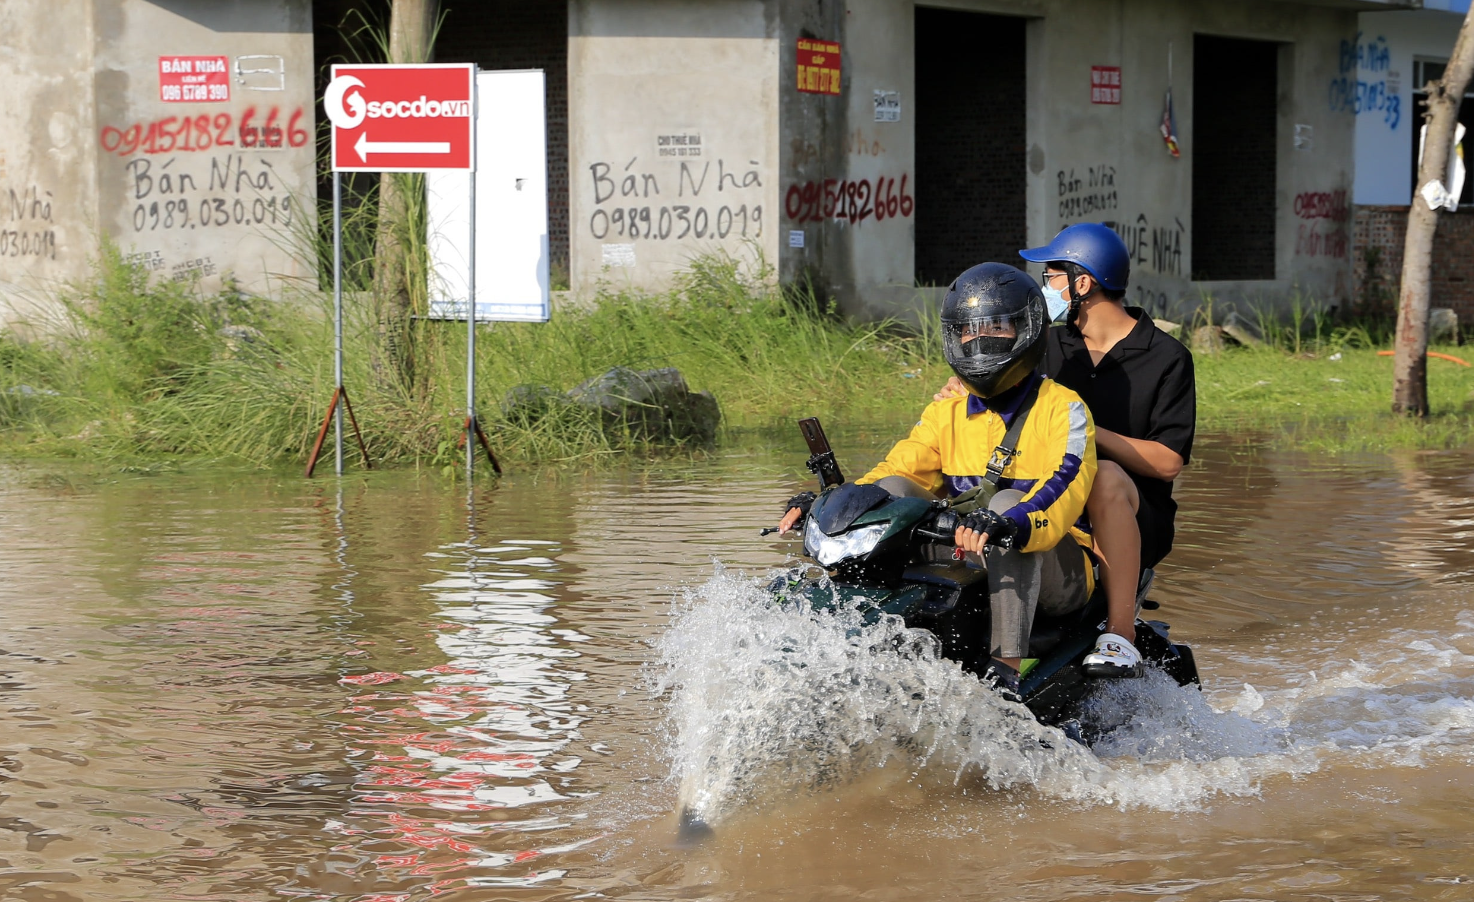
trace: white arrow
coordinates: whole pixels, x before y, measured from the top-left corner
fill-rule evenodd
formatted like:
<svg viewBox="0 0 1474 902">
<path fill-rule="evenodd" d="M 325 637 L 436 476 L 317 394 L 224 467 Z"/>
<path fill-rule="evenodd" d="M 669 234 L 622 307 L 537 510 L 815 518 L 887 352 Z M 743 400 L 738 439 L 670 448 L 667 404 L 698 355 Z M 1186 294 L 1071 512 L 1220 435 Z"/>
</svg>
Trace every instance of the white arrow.
<svg viewBox="0 0 1474 902">
<path fill-rule="evenodd" d="M 367 138 L 366 133 L 362 133 L 353 147 L 362 161 L 367 162 L 367 155 L 371 153 L 449 153 L 451 149 L 450 142 L 370 142 Z"/>
</svg>

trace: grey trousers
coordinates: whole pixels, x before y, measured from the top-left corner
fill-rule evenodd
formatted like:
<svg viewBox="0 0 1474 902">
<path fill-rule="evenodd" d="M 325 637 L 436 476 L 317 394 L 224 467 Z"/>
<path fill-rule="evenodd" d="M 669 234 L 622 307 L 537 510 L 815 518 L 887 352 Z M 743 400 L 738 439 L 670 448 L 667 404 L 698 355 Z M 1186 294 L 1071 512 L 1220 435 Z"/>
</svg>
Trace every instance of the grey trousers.
<svg viewBox="0 0 1474 902">
<path fill-rule="evenodd" d="M 992 546 L 985 549 L 991 608 L 991 656 L 995 658 L 1021 658 L 1028 656 L 1030 636 L 1036 609 L 1050 616 L 1059 616 L 1083 608 L 1088 601 L 1086 559 L 1080 545 L 1067 534 L 1053 549 L 1032 553 Z M 1004 489 L 993 498 L 990 508 L 1001 513 L 1020 501 L 1023 493 Z"/>
<path fill-rule="evenodd" d="M 991 610 L 991 656 L 995 658 L 1020 658 L 1028 656 L 1029 641 L 1036 609 L 1054 617 L 1081 609 L 1088 600 L 1085 559 L 1082 549 L 1072 537 L 1066 536 L 1058 545 L 1047 551 L 1026 554 L 1014 549 L 988 548 L 987 563 Z"/>
<path fill-rule="evenodd" d="M 1058 616 L 1081 609 L 1088 602 L 1086 560 L 1079 544 L 1068 534 L 1058 545 L 1047 551 L 1025 554 L 1018 550 L 987 546 L 986 556 L 991 612 L 991 655 L 995 658 L 1021 658 L 1028 655 L 1030 636 L 1036 610 L 1041 610 L 1050 616 Z M 894 476 L 878 479 L 877 484 L 895 496 L 933 497 L 922 488 L 901 477 Z M 998 491 L 988 507 L 1001 514 L 1022 500 L 1024 493 L 1011 489 Z M 977 556 L 968 554 L 973 565 L 978 563 Z"/>
</svg>

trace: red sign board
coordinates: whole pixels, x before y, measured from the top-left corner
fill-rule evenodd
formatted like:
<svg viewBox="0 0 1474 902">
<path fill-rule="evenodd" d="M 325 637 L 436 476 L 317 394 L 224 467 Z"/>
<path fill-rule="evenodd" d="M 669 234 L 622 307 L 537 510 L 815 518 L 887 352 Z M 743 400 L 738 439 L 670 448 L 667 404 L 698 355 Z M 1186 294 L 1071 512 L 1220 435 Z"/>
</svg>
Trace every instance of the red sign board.
<svg viewBox="0 0 1474 902">
<path fill-rule="evenodd" d="M 228 56 L 160 56 L 158 60 L 160 91 L 160 100 L 166 102 L 221 102 L 230 100 L 230 84 Z"/>
<path fill-rule="evenodd" d="M 800 38 L 797 43 L 797 89 L 802 92 L 837 95 L 841 93 L 841 47 L 839 43 Z"/>
<path fill-rule="evenodd" d="M 322 102 L 331 124 L 331 159 L 333 171 L 417 172 L 435 170 L 470 170 L 474 168 L 474 70 L 473 64 L 425 64 L 417 65 L 335 65 Z"/>
<path fill-rule="evenodd" d="M 1121 101 L 1121 70 L 1119 66 L 1091 66 L 1091 102 L 1095 104 L 1110 104 L 1119 105 Z"/>
</svg>

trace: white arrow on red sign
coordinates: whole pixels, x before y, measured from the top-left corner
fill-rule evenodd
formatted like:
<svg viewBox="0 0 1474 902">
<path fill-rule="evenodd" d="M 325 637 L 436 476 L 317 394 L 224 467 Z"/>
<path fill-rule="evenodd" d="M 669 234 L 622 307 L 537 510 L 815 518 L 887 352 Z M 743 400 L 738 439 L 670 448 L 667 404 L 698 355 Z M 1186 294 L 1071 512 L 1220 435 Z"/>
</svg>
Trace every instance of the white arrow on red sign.
<svg viewBox="0 0 1474 902">
<path fill-rule="evenodd" d="M 323 94 L 323 109 L 331 125 L 331 164 L 334 171 L 418 172 L 455 170 L 464 171 L 475 169 L 475 66 L 471 64 L 333 65 L 331 79 Z"/>
<path fill-rule="evenodd" d="M 451 146 L 449 142 L 370 142 L 366 133 L 362 133 L 354 147 L 360 159 L 366 162 L 369 153 L 389 153 L 400 154 L 411 153 L 446 154 L 450 152 Z"/>
</svg>

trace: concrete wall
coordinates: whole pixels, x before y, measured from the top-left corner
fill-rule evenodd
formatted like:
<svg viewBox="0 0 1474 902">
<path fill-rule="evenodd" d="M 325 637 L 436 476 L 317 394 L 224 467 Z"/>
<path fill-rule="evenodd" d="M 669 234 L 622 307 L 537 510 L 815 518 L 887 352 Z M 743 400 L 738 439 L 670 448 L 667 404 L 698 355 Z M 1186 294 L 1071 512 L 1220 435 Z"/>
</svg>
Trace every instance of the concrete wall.
<svg viewBox="0 0 1474 902">
<path fill-rule="evenodd" d="M 315 288 L 315 273 L 300 260 L 302 227 L 314 213 L 314 65 L 309 0 L 156 0 L 100 0 L 62 4 L 17 0 L 0 7 L 0 27 L 16 39 L 0 63 L 12 99 L 0 114 L 0 148 L 5 196 L 38 196 L 50 200 L 46 252 L 0 257 L 0 291 L 10 319 L 46 316 L 62 283 L 86 276 L 102 236 L 112 239 L 124 253 L 161 279 L 197 279 L 204 290 L 217 290 L 228 276 L 249 292 L 279 294 L 284 279 L 308 279 Z M 229 100 L 171 103 L 162 99 L 159 60 L 162 56 L 227 57 Z M 9 203 L 4 228 L 33 233 L 41 227 L 29 214 L 46 206 Z"/>
<path fill-rule="evenodd" d="M 1462 20 L 1461 14 L 1431 10 L 1364 13 L 1359 16 L 1359 34 L 1342 49 L 1341 80 L 1335 84 L 1327 103 L 1355 117 L 1357 166 L 1354 193 L 1355 204 L 1404 205 L 1410 203 L 1414 136 L 1422 125 L 1421 111 L 1415 108 L 1412 95 L 1419 86 L 1412 83 L 1414 59 L 1448 60 Z"/>
<path fill-rule="evenodd" d="M 779 260 L 779 44 L 777 38 L 778 0 L 570 0 L 569 43 L 570 264 L 573 291 L 586 295 L 603 286 L 661 289 L 696 254 L 720 250 L 753 262 L 760 256 L 771 266 Z"/>
<path fill-rule="evenodd" d="M 987 54 L 986 40 L 917 48 L 913 0 L 569 0 L 571 239 L 573 290 L 586 295 L 600 284 L 660 290 L 693 254 L 718 247 L 749 254 L 760 250 L 785 281 L 808 279 L 849 312 L 870 317 L 907 313 L 937 292 L 916 288 L 916 53 Z M 1028 243 L 1041 243 L 1073 221 L 1110 221 L 1133 249 L 1132 302 L 1179 315 L 1210 293 L 1219 303 L 1275 303 L 1298 289 L 1328 304 L 1351 299 L 1350 214 L 1356 116 L 1330 102 L 1342 73 L 1343 45 L 1355 46 L 1359 5 L 1278 0 L 938 0 L 938 6 L 1023 19 L 1027 59 L 1023 199 Z M 1194 35 L 1213 35 L 1274 43 L 1278 90 L 1274 101 L 1272 234 L 1260 243 L 1272 252 L 1272 278 L 1201 282 L 1192 279 L 1194 121 L 1215 111 L 1194 109 Z M 794 82 L 798 40 L 837 41 L 842 50 L 842 92 L 836 96 L 800 92 Z M 1168 52 L 1182 158 L 1170 158 L 1158 132 L 1168 75 Z M 1091 65 L 1121 67 L 1121 103 L 1090 103 Z M 660 156 L 661 135 L 700 135 L 701 157 Z M 899 95 L 900 121 L 876 121 L 876 91 Z M 747 242 L 735 217 L 725 238 L 711 237 L 720 209 L 732 213 L 748 210 Z M 965 156 L 965 133 L 922 138 L 955 142 Z M 705 210 L 705 235 L 695 229 L 696 210 Z M 632 239 L 627 222 L 632 209 L 640 226 Z M 762 208 L 761 236 L 752 213 Z"/>
<path fill-rule="evenodd" d="M 1028 18 L 1027 165 L 1028 241 L 1041 244 L 1066 224 L 1090 220 L 1113 222 L 1134 252 L 1131 301 L 1174 312 L 1206 293 L 1241 304 L 1271 301 L 1297 287 L 1331 303 L 1343 301 L 1350 295 L 1348 213 L 1307 218 L 1295 211 L 1328 209 L 1320 195 L 1345 197 L 1351 189 L 1353 117 L 1327 108 L 1327 84 L 1338 75 L 1341 43 L 1355 34 L 1356 16 L 1351 10 L 1277 2 L 1208 2 L 1189 4 L 1166 0 L 950 0 L 938 6 Z M 1274 280 L 1196 283 L 1191 280 L 1193 117 L 1212 112 L 1193 110 L 1193 36 L 1200 33 L 1280 43 Z M 820 154 L 805 154 L 803 169 L 785 159 L 785 195 L 818 179 L 811 159 L 825 160 L 824 178 L 861 183 L 911 174 L 916 140 L 908 98 L 914 87 L 913 4 L 904 0 L 849 0 L 845 16 L 819 37 L 842 42 L 846 75 L 843 107 L 829 106 L 829 119 L 791 113 L 804 102 L 785 95 L 784 149 L 816 145 Z M 869 315 L 904 312 L 926 293 L 912 288 L 914 247 L 907 219 L 826 222 L 821 230 L 788 214 L 802 206 L 794 203 L 785 212 L 784 231 L 804 227 L 817 232 L 821 247 L 782 251 L 785 275 L 816 259 L 822 259 L 828 287 L 850 311 Z M 1168 46 L 1172 51 L 1172 85 L 1183 156 L 1171 159 L 1157 130 L 1168 80 Z M 1119 106 L 1090 103 L 1091 65 L 1121 66 L 1122 94 Z M 873 123 L 873 90 L 900 90 L 903 110 L 900 123 Z M 985 45 L 922 48 L 929 53 L 987 53 Z M 834 132 L 863 138 L 832 149 Z M 785 15 L 784 48 L 799 37 Z M 1311 139 L 1295 150 L 1295 125 Z"/>
<path fill-rule="evenodd" d="M 0 301 L 10 308 L 5 317 L 45 317 L 47 309 L 44 300 L 61 281 L 79 274 L 78 263 L 91 255 L 96 233 L 96 146 L 92 70 L 93 16 L 92 3 L 11 3 L 0 4 L 0 33 L 7 35 L 5 52 L 0 53 L 0 81 L 7 85 L 7 101 L 0 105 Z"/>
</svg>

